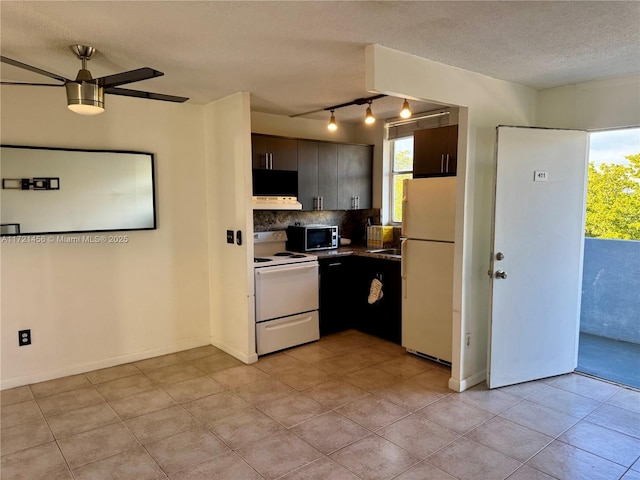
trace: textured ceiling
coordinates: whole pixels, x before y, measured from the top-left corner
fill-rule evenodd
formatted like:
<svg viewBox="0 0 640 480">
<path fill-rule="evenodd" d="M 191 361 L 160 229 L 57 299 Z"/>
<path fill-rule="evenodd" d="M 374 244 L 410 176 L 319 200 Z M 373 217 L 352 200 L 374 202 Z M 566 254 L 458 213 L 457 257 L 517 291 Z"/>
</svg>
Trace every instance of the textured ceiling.
<svg viewBox="0 0 640 480">
<path fill-rule="evenodd" d="M 610 1 L 517 1 L 454 1 L 402 2 L 362 1 L 285 2 L 203 1 L 81 1 L 65 2 L 1 1 L 0 49 L 3 55 L 67 77 L 74 77 L 81 64 L 68 48 L 77 42 L 95 46 L 98 52 L 88 65 L 95 77 L 146 66 L 163 71 L 166 76 L 130 85 L 130 88 L 190 97 L 192 103 L 204 104 L 237 91 L 252 93 L 252 110 L 285 115 L 295 115 L 371 95 L 364 88 L 364 46 L 375 43 L 429 59 L 539 89 L 640 72 L 640 2 Z M 48 79 L 2 64 L 2 80 L 41 81 Z M 352 108 L 339 112 L 360 119 L 362 107 Z M 389 116 L 396 107 L 389 102 L 383 110 L 381 102 L 379 116 Z M 433 106 L 414 104 L 416 110 L 427 110 Z"/>
</svg>

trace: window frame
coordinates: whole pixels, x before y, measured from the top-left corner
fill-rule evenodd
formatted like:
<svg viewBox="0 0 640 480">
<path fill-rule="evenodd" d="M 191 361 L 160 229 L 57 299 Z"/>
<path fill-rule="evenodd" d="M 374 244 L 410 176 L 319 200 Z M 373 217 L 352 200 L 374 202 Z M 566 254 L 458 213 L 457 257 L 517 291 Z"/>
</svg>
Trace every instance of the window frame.
<svg viewBox="0 0 640 480">
<path fill-rule="evenodd" d="M 395 204 L 395 181 L 397 176 L 410 174 L 413 179 L 413 157 L 412 160 L 411 168 L 406 170 L 396 170 L 395 166 L 396 142 L 408 139 L 413 139 L 413 132 L 412 134 L 390 140 L 389 141 L 390 154 L 389 157 L 390 161 L 389 178 L 389 225 L 402 226 L 402 220 L 394 220 Z"/>
</svg>

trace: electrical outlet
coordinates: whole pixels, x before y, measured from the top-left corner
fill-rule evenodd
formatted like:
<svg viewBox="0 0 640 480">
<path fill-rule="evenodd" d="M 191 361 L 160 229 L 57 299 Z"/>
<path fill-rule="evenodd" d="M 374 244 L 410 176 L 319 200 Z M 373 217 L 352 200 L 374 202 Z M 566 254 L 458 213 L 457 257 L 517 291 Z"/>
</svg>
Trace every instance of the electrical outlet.
<svg viewBox="0 0 640 480">
<path fill-rule="evenodd" d="M 234 231 L 232 230 L 227 230 L 226 233 L 226 239 L 227 243 L 232 244 L 234 243 Z"/>
<path fill-rule="evenodd" d="M 30 345 L 31 343 L 31 330 L 29 329 L 25 329 L 27 330 L 22 330 L 18 332 L 19 336 L 19 346 L 23 346 Z"/>
<path fill-rule="evenodd" d="M 466 335 L 466 339 L 465 341 L 467 349 L 471 344 L 471 334 L 469 333 L 467 334 Z"/>
</svg>

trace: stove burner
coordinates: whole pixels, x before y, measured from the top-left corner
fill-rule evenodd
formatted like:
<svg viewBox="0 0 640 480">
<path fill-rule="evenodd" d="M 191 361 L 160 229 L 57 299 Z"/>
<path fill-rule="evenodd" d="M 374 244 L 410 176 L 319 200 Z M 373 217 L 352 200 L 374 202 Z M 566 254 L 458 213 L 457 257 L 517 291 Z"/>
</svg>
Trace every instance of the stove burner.
<svg viewBox="0 0 640 480">
<path fill-rule="evenodd" d="M 266 258 L 265 258 L 254 258 L 254 262 L 256 263 L 269 262 L 273 260 Z"/>
<path fill-rule="evenodd" d="M 289 252 L 277 252 L 279 253 L 275 253 L 274 256 L 285 257 L 291 257 L 298 258 L 300 257 L 295 257 L 293 253 Z"/>
</svg>

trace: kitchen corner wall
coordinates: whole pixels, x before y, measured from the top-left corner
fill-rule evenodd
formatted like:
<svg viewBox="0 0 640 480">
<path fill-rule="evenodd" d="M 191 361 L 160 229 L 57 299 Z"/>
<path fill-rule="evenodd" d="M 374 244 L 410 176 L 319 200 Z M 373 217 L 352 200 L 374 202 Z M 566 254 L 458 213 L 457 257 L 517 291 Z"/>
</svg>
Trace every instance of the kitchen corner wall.
<svg viewBox="0 0 640 480">
<path fill-rule="evenodd" d="M 145 151 L 155 153 L 157 230 L 124 232 L 129 242 L 116 244 L 68 244 L 51 241 L 44 243 L 0 244 L 1 318 L 1 385 L 3 389 L 113 365 L 210 343 L 207 211 L 205 172 L 203 107 L 186 104 L 180 105 L 126 97 L 108 96 L 105 113 L 95 117 L 78 116 L 67 109 L 62 91 L 50 88 L 2 86 L 0 90 L 1 140 L 3 144 L 56 147 Z M 17 330 L 30 328 L 32 332 L 33 345 L 18 347 Z"/>
</svg>

